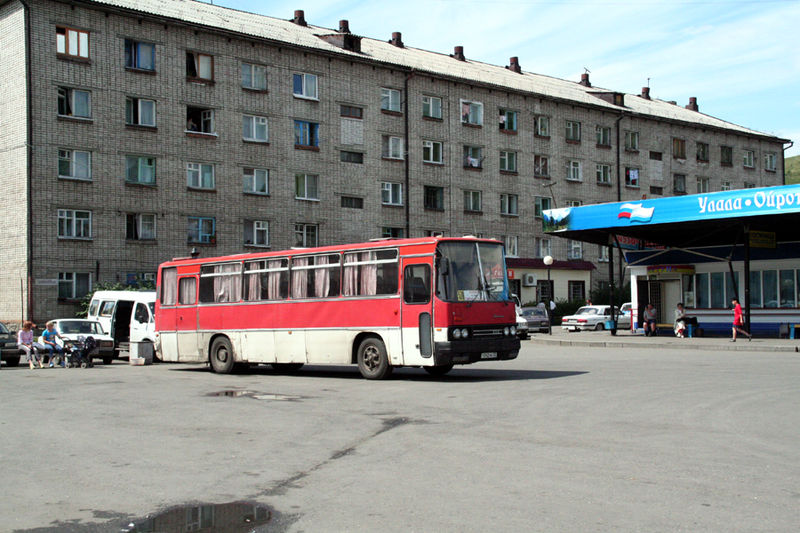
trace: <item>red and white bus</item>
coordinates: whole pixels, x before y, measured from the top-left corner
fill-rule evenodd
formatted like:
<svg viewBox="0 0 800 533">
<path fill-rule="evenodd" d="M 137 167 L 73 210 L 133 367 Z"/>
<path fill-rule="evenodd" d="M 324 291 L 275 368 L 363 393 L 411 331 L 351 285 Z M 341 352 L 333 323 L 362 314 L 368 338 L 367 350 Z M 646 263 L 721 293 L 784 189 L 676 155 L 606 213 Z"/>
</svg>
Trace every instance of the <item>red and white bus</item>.
<svg viewBox="0 0 800 533">
<path fill-rule="evenodd" d="M 446 373 L 456 364 L 517 358 L 520 346 L 516 333 L 515 307 L 509 291 L 503 244 L 489 239 L 432 237 L 416 239 L 390 239 L 366 243 L 208 258 L 180 258 L 161 264 L 158 272 L 156 314 L 157 349 L 163 362 L 209 363 L 216 373 L 230 373 L 236 364 L 271 364 L 277 368 L 296 369 L 305 364 L 357 364 L 362 375 L 370 380 L 387 377 L 395 366 L 421 366 L 434 376 Z"/>
</svg>

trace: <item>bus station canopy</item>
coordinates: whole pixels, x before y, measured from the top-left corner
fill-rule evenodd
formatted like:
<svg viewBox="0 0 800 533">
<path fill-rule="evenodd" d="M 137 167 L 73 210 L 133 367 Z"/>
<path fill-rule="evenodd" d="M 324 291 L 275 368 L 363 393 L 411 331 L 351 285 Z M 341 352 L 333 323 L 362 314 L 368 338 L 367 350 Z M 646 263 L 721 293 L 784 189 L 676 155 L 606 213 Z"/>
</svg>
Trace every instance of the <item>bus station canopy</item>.
<svg viewBox="0 0 800 533">
<path fill-rule="evenodd" d="M 744 234 L 749 233 L 751 244 L 754 238 L 766 241 L 767 247 L 786 242 L 800 241 L 800 184 L 773 187 L 745 189 L 683 196 L 551 209 L 543 211 L 543 228 L 546 233 L 574 240 L 631 249 L 654 248 L 692 248 L 744 244 Z"/>
</svg>

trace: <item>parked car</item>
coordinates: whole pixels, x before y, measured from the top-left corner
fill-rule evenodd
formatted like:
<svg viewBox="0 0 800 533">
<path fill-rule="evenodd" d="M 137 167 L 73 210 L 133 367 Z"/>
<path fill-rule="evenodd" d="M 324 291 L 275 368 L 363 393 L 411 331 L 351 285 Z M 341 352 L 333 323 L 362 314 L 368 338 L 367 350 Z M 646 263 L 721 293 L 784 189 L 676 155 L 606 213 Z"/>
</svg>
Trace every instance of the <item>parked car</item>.
<svg viewBox="0 0 800 533">
<path fill-rule="evenodd" d="M 529 326 L 527 321 L 523 315 L 522 310 L 519 306 L 515 306 L 516 312 L 516 320 L 517 324 L 516 328 L 517 332 L 517 336 L 521 339 L 527 339 Z"/>
<path fill-rule="evenodd" d="M 620 316 L 628 318 L 631 316 L 632 308 L 632 302 L 624 302 L 620 308 Z"/>
<path fill-rule="evenodd" d="M 17 366 L 20 360 L 20 351 L 17 346 L 16 341 L 16 332 L 10 331 L 5 324 L 0 323 L 0 352 L 2 352 L 2 360 L 6 362 L 6 365 L 10 367 Z"/>
<path fill-rule="evenodd" d="M 65 340 L 72 341 L 76 341 L 79 336 L 84 337 L 92 336 L 98 345 L 89 356 L 93 358 L 101 358 L 104 364 L 111 364 L 115 356 L 114 339 L 109 335 L 105 333 L 101 324 L 95 320 L 71 318 L 72 319 L 58 319 L 53 321 L 55 324 L 55 329 Z"/>
<path fill-rule="evenodd" d="M 592 305 L 590 306 L 584 306 L 578 309 L 574 315 L 566 316 L 562 318 L 562 329 L 571 331 L 590 330 L 601 330 L 605 329 L 605 322 L 611 319 L 611 307 L 607 305 Z M 619 310 L 617 309 L 615 314 L 619 315 Z"/>
<path fill-rule="evenodd" d="M 529 332 L 548 332 L 550 327 L 550 322 L 546 310 L 538 307 L 527 307 L 522 309 L 522 315 L 525 319 L 527 323 Z"/>
</svg>

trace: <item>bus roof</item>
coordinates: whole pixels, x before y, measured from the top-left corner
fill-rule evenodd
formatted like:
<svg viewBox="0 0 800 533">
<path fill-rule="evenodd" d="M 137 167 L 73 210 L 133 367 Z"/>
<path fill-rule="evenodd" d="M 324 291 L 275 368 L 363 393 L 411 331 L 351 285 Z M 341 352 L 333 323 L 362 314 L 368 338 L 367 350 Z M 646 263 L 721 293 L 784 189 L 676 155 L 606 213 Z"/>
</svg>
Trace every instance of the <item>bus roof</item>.
<svg viewBox="0 0 800 533">
<path fill-rule="evenodd" d="M 98 290 L 93 293 L 92 299 L 117 300 L 134 300 L 155 301 L 155 296 L 156 292 L 153 290 L 142 291 L 126 290 Z"/>
<path fill-rule="evenodd" d="M 250 258 L 273 257 L 281 257 L 301 255 L 309 255 L 330 252 L 335 252 L 355 250 L 362 250 L 366 248 L 383 248 L 402 247 L 422 245 L 433 245 L 445 241 L 457 241 L 499 243 L 496 239 L 467 236 L 468 237 L 433 237 L 411 238 L 395 238 L 377 239 L 366 242 L 307 248 L 295 248 L 284 250 L 257 252 L 250 252 L 223 256 L 207 257 L 182 257 L 163 262 L 159 267 L 182 265 L 197 264 L 213 262 L 239 261 Z"/>
</svg>

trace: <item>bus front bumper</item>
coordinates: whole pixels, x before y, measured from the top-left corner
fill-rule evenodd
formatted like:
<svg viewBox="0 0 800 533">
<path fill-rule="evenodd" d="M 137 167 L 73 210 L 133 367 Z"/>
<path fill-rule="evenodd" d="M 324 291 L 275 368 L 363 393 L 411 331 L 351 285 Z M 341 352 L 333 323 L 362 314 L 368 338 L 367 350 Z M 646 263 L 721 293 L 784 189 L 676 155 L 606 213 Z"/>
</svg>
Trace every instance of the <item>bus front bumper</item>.
<svg viewBox="0 0 800 533">
<path fill-rule="evenodd" d="M 434 364 L 437 366 L 453 364 L 468 364 L 480 361 L 515 359 L 519 353 L 520 341 L 517 337 L 507 337 L 509 338 L 480 340 L 472 339 L 434 343 Z"/>
</svg>

